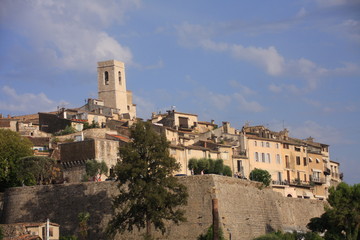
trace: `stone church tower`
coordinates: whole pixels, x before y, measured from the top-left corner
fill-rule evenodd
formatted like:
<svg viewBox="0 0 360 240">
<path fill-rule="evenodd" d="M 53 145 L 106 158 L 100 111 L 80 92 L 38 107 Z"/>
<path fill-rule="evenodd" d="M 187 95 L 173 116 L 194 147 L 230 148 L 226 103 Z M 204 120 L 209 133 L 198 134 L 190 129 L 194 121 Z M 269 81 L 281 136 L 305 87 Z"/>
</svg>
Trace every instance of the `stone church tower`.
<svg viewBox="0 0 360 240">
<path fill-rule="evenodd" d="M 104 106 L 112 108 L 116 112 L 120 114 L 126 118 L 131 119 L 136 118 L 136 106 L 132 102 L 132 91 L 127 91 L 126 86 L 125 68 L 124 63 L 119 61 L 113 60 L 106 61 L 98 62 L 98 98 L 104 102 Z"/>
</svg>

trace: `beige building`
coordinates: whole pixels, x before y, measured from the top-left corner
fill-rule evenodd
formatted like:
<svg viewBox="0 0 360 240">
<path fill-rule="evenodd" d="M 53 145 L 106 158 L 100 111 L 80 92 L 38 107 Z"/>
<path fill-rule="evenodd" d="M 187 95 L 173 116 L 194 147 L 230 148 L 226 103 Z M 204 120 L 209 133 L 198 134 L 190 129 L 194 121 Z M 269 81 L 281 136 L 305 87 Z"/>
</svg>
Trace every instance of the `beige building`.
<svg viewBox="0 0 360 240">
<path fill-rule="evenodd" d="M 330 172 L 330 164 L 333 164 L 334 176 L 341 176 L 335 174 L 335 168 L 338 172 L 338 166 L 336 166 L 336 162 L 330 161 L 329 150 L 329 145 L 314 142 L 312 138 L 304 140 L 289 137 L 289 133 L 286 129 L 279 132 L 274 132 L 269 130 L 263 126 L 244 126 L 243 131 L 245 135 L 246 145 L 246 150 L 248 158 L 248 171 L 244 174 L 248 176 L 253 169 L 257 168 L 266 170 L 272 175 L 272 188 L 277 191 L 288 197 L 303 198 L 314 198 L 322 200 L 326 199 L 328 188 L 331 182 L 335 185 L 341 178 L 335 179 L 329 178 Z"/>
<path fill-rule="evenodd" d="M 0 225 L 2 229 L 3 237 L 4 235 L 4 240 L 24 239 L 29 240 L 42 240 L 46 239 L 53 240 L 60 240 L 60 225 L 55 223 L 49 222 L 25 222 L 27 223 L 22 223 L 4 224 Z M 47 239 L 47 235 L 49 236 Z"/>
<path fill-rule="evenodd" d="M 98 98 L 103 101 L 104 106 L 109 107 L 117 111 L 121 115 L 129 115 L 129 119 L 133 119 L 136 118 L 136 105 L 133 104 L 132 99 L 132 92 L 126 89 L 126 81 L 125 68 L 124 63 L 119 61 L 113 60 L 98 62 Z"/>
</svg>

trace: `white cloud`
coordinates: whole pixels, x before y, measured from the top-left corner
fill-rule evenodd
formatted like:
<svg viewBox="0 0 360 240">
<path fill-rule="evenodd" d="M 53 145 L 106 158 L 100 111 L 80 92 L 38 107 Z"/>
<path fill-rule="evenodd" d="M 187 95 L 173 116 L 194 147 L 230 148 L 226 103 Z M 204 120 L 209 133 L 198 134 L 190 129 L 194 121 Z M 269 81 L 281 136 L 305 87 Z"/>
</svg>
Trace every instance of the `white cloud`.
<svg viewBox="0 0 360 240">
<path fill-rule="evenodd" d="M 149 99 L 146 99 L 137 95 L 133 95 L 134 100 L 133 101 L 137 106 L 137 116 L 142 118 L 147 119 L 150 117 L 152 112 L 156 112 L 157 110 L 154 103 Z"/>
<path fill-rule="evenodd" d="M 303 7 L 297 12 L 296 17 L 299 18 L 304 17 L 307 13 L 306 9 Z"/>
<path fill-rule="evenodd" d="M 316 0 L 317 4 L 322 7 L 330 7 L 343 5 L 348 4 L 354 1 L 352 0 Z"/>
<path fill-rule="evenodd" d="M 277 85 L 273 84 L 270 84 L 268 88 L 270 91 L 276 93 L 280 93 L 282 90 L 283 89 L 282 86 Z"/>
<path fill-rule="evenodd" d="M 312 121 L 306 121 L 301 125 L 288 127 L 290 132 L 290 135 L 295 137 L 298 138 L 304 139 L 310 136 L 314 138 L 316 142 L 326 143 L 327 144 L 331 144 L 348 143 L 351 141 L 344 139 L 344 138 L 343 134 L 337 129 L 329 125 L 325 125 Z"/>
<path fill-rule="evenodd" d="M 45 1 L 13 1 L 7 0 L 3 2 L 1 12 L 1 21 L 7 23 L 8 27 L 19 34 L 27 38 L 34 49 L 35 58 L 45 59 L 46 64 L 62 69 L 82 70 L 93 71 L 93 66 L 96 61 L 111 59 L 115 58 L 124 61 L 128 63 L 132 63 L 132 54 L 129 48 L 123 45 L 114 38 L 103 31 L 114 22 L 123 23 L 125 15 L 127 11 L 140 5 L 140 1 L 121 0 L 120 2 L 115 0 L 107 1 L 105 5 L 102 1 L 91 0 L 83 2 L 73 0 L 64 2 L 51 0 Z"/>
<path fill-rule="evenodd" d="M 265 47 L 249 46 L 244 46 L 240 44 L 231 44 L 224 42 L 217 42 L 211 39 L 216 31 L 206 26 L 194 25 L 187 23 L 176 27 L 180 41 L 184 45 L 188 46 L 199 47 L 205 50 L 213 51 L 221 53 L 225 53 L 239 60 L 246 61 L 258 66 L 269 75 L 277 77 L 279 76 L 294 79 L 302 80 L 304 83 L 302 87 L 292 84 L 277 86 L 273 84 L 268 87 L 270 91 L 278 93 L 285 89 L 297 94 L 305 93 L 313 90 L 317 88 L 321 80 L 326 77 L 338 75 L 360 75 L 360 67 L 358 64 L 350 63 L 344 63 L 343 66 L 331 69 L 323 67 L 312 61 L 306 58 L 292 59 L 285 59 L 274 46 Z M 356 26 L 360 25 L 357 21 L 346 21 L 346 25 Z M 305 10 L 300 10 L 301 15 L 305 13 Z"/>
<path fill-rule="evenodd" d="M 5 98 L 6 99 L 0 99 L 0 110 L 16 113 L 26 113 L 39 112 L 43 111 L 45 112 L 52 111 L 56 110 L 57 106 L 63 105 L 67 105 L 65 101 L 56 102 L 50 99 L 43 93 L 36 94 L 30 93 L 19 94 L 12 88 L 8 86 L 5 86 L 0 89 L 0 91 Z"/>
<path fill-rule="evenodd" d="M 264 109 L 265 108 L 258 103 L 259 102 L 253 101 L 248 101 L 243 95 L 236 93 L 235 93 L 232 98 L 233 98 L 235 102 L 235 106 L 240 110 L 251 112 L 262 112 Z"/>
</svg>

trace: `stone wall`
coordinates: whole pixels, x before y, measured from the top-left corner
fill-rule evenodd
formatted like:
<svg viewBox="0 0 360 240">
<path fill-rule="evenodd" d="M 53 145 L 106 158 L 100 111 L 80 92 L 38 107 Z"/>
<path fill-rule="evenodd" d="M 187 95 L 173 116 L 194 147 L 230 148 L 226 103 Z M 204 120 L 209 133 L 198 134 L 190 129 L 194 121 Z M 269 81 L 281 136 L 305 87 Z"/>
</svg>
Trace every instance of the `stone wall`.
<svg viewBox="0 0 360 240">
<path fill-rule="evenodd" d="M 219 214 L 222 227 L 226 238 L 246 240 L 273 230 L 304 230 L 310 218 L 321 215 L 323 211 L 323 202 L 306 199 L 285 198 L 270 189 L 259 190 L 256 184 L 245 180 L 215 175 L 199 175 L 197 176 L 179 177 L 180 181 L 188 187 L 189 195 L 188 204 L 185 208 L 187 221 L 179 226 L 169 223 L 168 232 L 163 235 L 157 233 L 158 239 L 194 239 L 206 230 L 212 223 L 212 211 L 211 202 L 213 198 L 217 198 L 219 203 Z M 51 221 L 61 225 L 61 235 L 67 235 L 74 234 L 77 230 L 77 214 L 86 210 L 92 215 L 89 222 L 90 228 L 90 239 L 107 239 L 103 232 L 111 216 L 112 211 L 111 204 L 111 197 L 117 193 L 116 184 L 112 182 L 90 183 L 26 187 L 8 189 L 4 197 L 4 208 L 2 218 L 2 223 L 8 223 L 38 221 L 43 221 L 49 217 Z M 139 239 L 139 232 L 134 232 L 115 237 L 117 239 Z"/>
</svg>

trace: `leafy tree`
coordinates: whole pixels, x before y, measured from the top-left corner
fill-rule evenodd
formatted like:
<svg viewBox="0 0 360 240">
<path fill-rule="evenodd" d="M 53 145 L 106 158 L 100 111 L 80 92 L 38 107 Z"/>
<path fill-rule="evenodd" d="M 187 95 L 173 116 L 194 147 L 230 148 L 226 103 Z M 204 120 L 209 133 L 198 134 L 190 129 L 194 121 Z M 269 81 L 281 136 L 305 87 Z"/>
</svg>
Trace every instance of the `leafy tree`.
<svg viewBox="0 0 360 240">
<path fill-rule="evenodd" d="M 187 199 L 188 195 L 186 187 L 178 182 L 177 178 L 173 176 L 174 171 L 180 170 L 180 164 L 175 159 L 171 157 L 168 150 L 169 144 L 165 136 L 157 134 L 152 128 L 151 123 L 137 122 L 131 129 L 131 136 L 132 142 L 120 148 L 120 155 L 122 160 L 115 167 L 120 194 L 114 198 L 113 204 L 115 211 L 114 215 L 108 226 L 108 231 L 113 237 L 116 232 L 133 231 L 133 228 L 141 229 L 146 228 L 146 237 L 151 236 L 151 226 L 153 226 L 164 234 L 166 230 L 164 220 L 168 221 L 172 221 L 177 224 L 185 220 L 184 213 L 179 207 L 187 204 Z"/>
<path fill-rule="evenodd" d="M 260 182 L 262 182 L 264 186 L 269 186 L 271 181 L 271 177 L 270 173 L 266 170 L 260 169 L 255 168 L 255 169 L 251 171 L 250 176 L 250 180 Z"/>
<path fill-rule="evenodd" d="M 212 225 L 206 230 L 208 231 L 204 234 L 202 234 L 196 239 L 199 240 L 213 240 L 213 225 Z M 220 226 L 219 229 L 219 240 L 225 240 L 222 228 Z"/>
<path fill-rule="evenodd" d="M 83 130 L 94 128 L 100 128 L 100 126 L 98 122 L 95 122 L 93 119 L 92 124 L 90 124 L 87 122 L 86 121 L 83 125 Z"/>
<path fill-rule="evenodd" d="M 75 236 L 73 235 L 71 236 L 64 236 L 60 237 L 60 240 L 77 240 L 79 239 Z"/>
<path fill-rule="evenodd" d="M 360 238 L 359 230 L 360 226 L 360 184 L 356 184 L 352 186 L 342 182 L 336 188 L 332 187 L 329 190 L 329 195 L 328 202 L 330 206 L 325 206 L 325 212 L 321 216 L 316 218 L 312 218 L 307 226 L 311 230 L 315 232 L 325 233 L 325 239 L 336 239 L 359 240 Z"/>
<path fill-rule="evenodd" d="M 189 169 L 193 169 L 194 170 L 194 174 L 201 174 L 201 172 L 203 172 L 207 174 L 219 174 L 227 176 L 232 176 L 232 172 L 230 167 L 225 165 L 224 164 L 222 159 L 218 159 L 214 161 L 213 159 L 205 158 L 198 159 L 192 158 L 191 160 L 190 158 L 188 165 Z"/>
<path fill-rule="evenodd" d="M 90 178 L 88 177 L 95 179 L 95 177 L 99 174 L 105 174 L 108 172 L 108 168 L 105 162 L 103 161 L 100 162 L 96 160 L 92 159 L 93 160 L 87 160 L 85 164 L 86 174 L 86 179 Z"/>
<path fill-rule="evenodd" d="M 226 165 L 225 165 L 223 169 L 223 175 L 228 176 L 232 176 L 232 172 L 230 167 Z"/>
<path fill-rule="evenodd" d="M 16 178 L 15 165 L 16 160 L 26 156 L 30 156 L 33 155 L 32 144 L 27 138 L 22 137 L 17 133 L 7 129 L 0 129 L 0 189 L 2 190 L 7 187 L 17 186 L 18 182 Z"/>
<path fill-rule="evenodd" d="M 88 221 L 90 218 L 90 213 L 88 212 L 82 212 L 78 214 L 79 226 L 79 233 L 82 240 L 86 240 L 88 235 Z"/>
<path fill-rule="evenodd" d="M 60 136 L 74 133 L 76 132 L 75 128 L 74 128 L 70 126 L 66 126 L 64 130 L 61 130 L 55 133 L 54 132 L 54 136 Z"/>
<path fill-rule="evenodd" d="M 57 177 L 56 160 L 48 157 L 36 156 L 30 156 L 28 157 L 24 157 L 16 160 L 16 172 L 17 180 L 20 184 L 24 184 L 29 186 L 32 185 L 44 185 L 49 184 Z"/>
<path fill-rule="evenodd" d="M 263 235 L 254 239 L 255 240 L 320 240 L 324 239 L 317 234 L 310 232 L 304 233 L 300 233 L 295 231 L 292 233 L 286 232 L 288 233 L 283 233 L 280 231 L 276 231 L 278 232 L 274 232 Z"/>
</svg>

